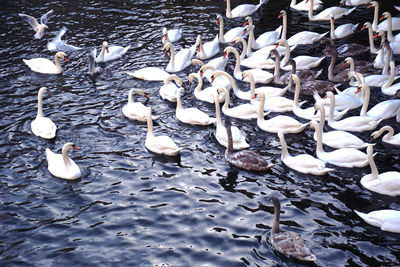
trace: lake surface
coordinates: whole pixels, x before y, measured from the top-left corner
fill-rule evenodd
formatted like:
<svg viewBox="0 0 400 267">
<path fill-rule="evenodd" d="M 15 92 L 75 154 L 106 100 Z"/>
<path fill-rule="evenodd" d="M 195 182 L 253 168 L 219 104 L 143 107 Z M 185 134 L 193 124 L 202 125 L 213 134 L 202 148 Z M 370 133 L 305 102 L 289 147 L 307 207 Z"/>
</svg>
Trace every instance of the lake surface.
<svg viewBox="0 0 400 267">
<path fill-rule="evenodd" d="M 218 13 L 225 14 L 225 1 L 151 1 L 9 1 L 1 4 L 0 106 L 1 119 L 0 128 L 1 181 L 0 186 L 0 254 L 2 265 L 35 266 L 77 265 L 140 266 L 290 266 L 302 264 L 281 256 L 272 250 L 269 239 L 273 218 L 273 206 L 266 198 L 272 194 L 282 201 L 281 228 L 300 233 L 317 258 L 316 266 L 394 266 L 400 264 L 400 235 L 382 231 L 365 223 L 354 213 L 354 209 L 364 212 L 386 208 L 400 210 L 400 199 L 372 193 L 360 185 L 360 178 L 371 171 L 369 167 L 347 169 L 338 167 L 328 174 L 320 177 L 298 173 L 284 166 L 280 159 L 280 145 L 277 136 L 261 131 L 254 121 L 232 120 L 246 135 L 252 149 L 276 165 L 270 171 L 263 173 L 247 172 L 230 167 L 224 160 L 224 149 L 214 138 L 214 126 L 204 127 L 184 125 L 175 118 L 175 105 L 162 100 L 157 92 L 162 82 L 148 82 L 131 78 L 125 73 L 147 66 L 166 67 L 169 58 L 162 58 L 161 27 L 182 28 L 185 40 L 176 43 L 177 49 L 193 44 L 198 33 L 208 42 L 219 32 L 215 21 Z M 105 73 L 93 80 L 87 74 L 88 51 L 69 53 L 70 63 L 62 62 L 64 72 L 60 75 L 43 75 L 32 72 L 21 60 L 37 57 L 53 59 L 54 53 L 47 50 L 46 44 L 64 24 L 68 29 L 65 38 L 73 45 L 100 50 L 102 42 L 132 47 L 123 58 L 104 65 Z M 133 87 L 144 89 L 150 93 L 149 105 L 160 118 L 154 123 L 155 134 L 169 134 L 183 149 L 179 157 L 165 157 L 150 153 L 144 146 L 147 125 L 125 119 L 120 109 L 127 103 L 128 90 Z M 277 28 L 281 22 L 277 17 L 282 9 L 289 11 L 288 37 L 300 30 L 323 32 L 330 28 L 328 22 L 309 22 L 304 13 L 287 10 L 289 1 L 270 1 L 253 15 L 256 36 L 265 31 Z M 46 147 L 60 154 L 63 143 L 73 141 L 81 150 L 70 151 L 70 156 L 81 168 L 83 175 L 78 181 L 67 181 L 53 177 L 47 169 L 45 154 Z M 49 141 L 33 135 L 29 126 L 37 111 L 37 92 L 41 86 L 47 86 L 52 94 L 44 97 L 44 114 L 52 119 L 58 127 L 56 138 Z M 379 138 L 374 149 L 378 153 L 375 158 L 379 171 L 400 171 L 399 148 L 382 143 Z M 41 40 L 33 39 L 33 29 L 18 17 L 19 11 L 37 17 L 54 8 L 54 17 L 49 21 L 47 33 Z M 290 154 L 308 153 L 315 155 L 315 142 L 312 138 L 313 131 L 307 130 L 303 133 L 286 135 Z M 357 9 L 352 15 L 335 23 L 372 21 L 373 10 L 363 7 Z M 214 106 L 206 103 L 197 103 L 191 91 L 182 98 L 184 107 L 193 105 L 214 116 Z M 316 44 L 296 48 L 294 54 L 321 55 L 323 47 Z M 354 35 L 337 43 L 350 42 L 367 43 L 367 32 L 358 32 Z M 371 106 L 387 98 L 377 89 L 372 92 Z M 242 25 L 244 18 L 225 20 L 226 29 Z M 184 79 L 197 68 L 190 67 L 177 74 Z M 392 125 L 398 133 L 400 126 L 393 118 L 381 123 Z M 384 9 L 396 14 L 390 4 L 396 1 L 385 1 Z M 368 140 L 370 132 L 356 134 L 364 140 Z M 233 7 L 246 1 L 232 1 Z M 311 98 L 307 100 L 306 107 L 314 104 Z M 233 62 L 226 67 L 232 74 Z M 326 6 L 334 5 L 334 1 L 329 1 Z M 234 104 L 243 102 L 233 98 Z M 238 82 L 243 89 L 248 85 Z M 294 97 L 290 92 L 285 97 Z"/>
</svg>

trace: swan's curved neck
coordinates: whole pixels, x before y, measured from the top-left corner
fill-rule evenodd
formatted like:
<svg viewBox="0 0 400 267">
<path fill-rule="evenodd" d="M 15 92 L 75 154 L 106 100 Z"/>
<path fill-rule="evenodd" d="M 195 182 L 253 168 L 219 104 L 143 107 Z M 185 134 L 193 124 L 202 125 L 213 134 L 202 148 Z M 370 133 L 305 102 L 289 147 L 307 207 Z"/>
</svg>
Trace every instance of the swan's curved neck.
<svg viewBox="0 0 400 267">
<path fill-rule="evenodd" d="M 367 149 L 368 159 L 369 164 L 371 169 L 371 173 L 368 177 L 367 181 L 370 181 L 377 178 L 379 175 L 378 170 L 376 166 L 375 162 L 373 158 L 373 150 L 371 146 L 371 149 Z"/>
<path fill-rule="evenodd" d="M 283 21 L 282 24 L 283 22 L 283 27 L 281 37 L 281 39 L 286 41 L 287 29 L 287 14 L 285 11 L 282 16 Z M 294 1 L 294 5 L 296 4 L 296 0 L 292 0 L 292 4 Z"/>
<path fill-rule="evenodd" d="M 391 53 L 390 48 L 388 49 L 386 49 L 386 53 L 385 58 L 384 67 L 382 71 L 382 75 L 389 75 L 389 69 Z M 382 49 L 384 49 L 383 47 Z"/>
<path fill-rule="evenodd" d="M 62 151 L 62 156 L 64 164 L 67 170 L 68 170 L 71 165 L 70 160 L 68 156 L 68 152 L 69 148 L 68 146 L 63 146 Z"/>
<path fill-rule="evenodd" d="M 234 49 L 230 51 L 234 52 L 233 53 L 235 57 L 236 61 L 234 71 L 235 73 L 240 72 L 240 62 L 241 62 L 239 54 L 237 50 L 235 49 Z"/>
<path fill-rule="evenodd" d="M 39 91 L 38 98 L 38 107 L 37 114 L 36 118 L 43 117 L 42 104 L 43 91 Z"/>
<path fill-rule="evenodd" d="M 225 153 L 227 155 L 231 154 L 232 152 L 233 154 L 233 141 L 231 129 L 231 125 L 230 125 L 226 127 L 227 133 L 228 144 L 227 149 Z"/>
<path fill-rule="evenodd" d="M 182 104 L 180 95 L 180 91 L 178 89 L 176 97 L 177 102 L 175 103 L 177 103 L 176 106 L 176 110 L 182 109 Z"/>
<path fill-rule="evenodd" d="M 377 30 L 379 11 L 379 4 L 378 4 L 374 6 L 374 14 L 372 26 L 372 30 L 376 31 Z"/>
<path fill-rule="evenodd" d="M 283 134 L 281 135 L 278 134 L 279 140 L 280 138 L 281 149 L 282 153 L 281 151 L 281 159 L 287 158 L 289 155 L 287 145 Z"/>
<path fill-rule="evenodd" d="M 199 51 L 197 56 L 200 58 L 205 58 L 206 56 L 206 55 L 203 48 L 203 44 L 201 39 L 199 39 L 199 43 L 198 43 L 200 50 L 201 51 Z"/>
<path fill-rule="evenodd" d="M 229 90 L 224 89 L 223 91 L 225 94 L 225 100 L 224 104 L 222 108 L 224 110 L 225 108 L 225 110 L 229 108 L 230 98 L 229 94 Z"/>
<path fill-rule="evenodd" d="M 215 96 L 214 94 L 215 109 L 217 125 L 222 125 L 222 123 L 220 111 L 220 107 L 219 98 L 217 94 Z"/>
<path fill-rule="evenodd" d="M 147 135 L 150 136 L 148 135 L 153 135 L 153 124 L 151 116 L 151 109 L 149 108 L 147 115 L 147 129 L 148 127 Z"/>
<path fill-rule="evenodd" d="M 255 41 L 253 27 L 249 25 L 249 26 L 246 27 L 247 30 L 249 35 L 248 38 L 247 45 L 248 43 L 247 49 L 247 53 L 245 54 L 250 55 L 252 51 L 251 51 L 254 47 L 254 43 Z"/>
<path fill-rule="evenodd" d="M 133 102 L 133 91 L 135 90 L 131 89 L 129 92 L 128 97 L 128 104 L 134 103 Z"/>
<path fill-rule="evenodd" d="M 170 44 L 169 46 L 168 44 L 168 47 L 170 51 L 170 62 L 172 69 L 176 68 L 174 67 L 175 55 L 175 50 L 174 46 Z"/>
<path fill-rule="evenodd" d="M 362 86 L 362 90 L 364 94 L 364 102 L 360 112 L 360 116 L 365 116 L 367 112 L 368 107 L 370 98 L 370 90 L 368 86 Z"/>
<path fill-rule="evenodd" d="M 215 77 L 217 77 L 221 75 L 227 77 L 230 82 L 232 86 L 232 88 L 234 91 L 238 91 L 239 90 L 235 81 L 231 75 L 226 72 L 222 71 L 219 71 L 214 73 Z"/>
<path fill-rule="evenodd" d="M 378 137 L 384 133 L 386 131 L 388 131 L 388 133 L 384 135 L 382 139 L 385 140 L 387 140 L 391 138 L 394 134 L 394 129 L 392 127 L 388 126 L 386 126 L 382 127 L 377 133 L 376 136 Z"/>
<path fill-rule="evenodd" d="M 170 75 L 166 77 L 165 77 L 163 81 L 164 85 L 170 84 L 171 82 L 171 80 L 175 80 L 175 81 L 179 80 L 176 78 L 178 77 L 174 75 Z"/>
<path fill-rule="evenodd" d="M 391 63 L 390 66 L 390 75 L 389 80 L 381 87 L 384 89 L 385 89 L 391 86 L 394 80 L 395 72 L 394 64 Z M 389 51 L 386 52 L 389 53 Z"/>
<path fill-rule="evenodd" d="M 377 54 L 377 51 L 374 44 L 373 37 L 373 31 L 372 26 L 369 26 L 368 29 L 369 47 L 370 45 L 370 53 Z"/>
<path fill-rule="evenodd" d="M 230 0 L 226 0 L 227 5 L 226 6 L 226 17 L 228 18 L 232 18 L 231 9 L 231 4 Z"/>
<path fill-rule="evenodd" d="M 309 0 L 310 4 L 309 2 L 308 17 L 311 22 L 312 21 L 314 20 L 313 13 L 314 0 Z"/>
<path fill-rule="evenodd" d="M 100 53 L 98 57 L 102 60 L 104 60 L 105 51 L 106 47 L 105 45 L 102 45 L 102 48 Z"/>
<path fill-rule="evenodd" d="M 197 79 L 198 83 L 194 90 L 196 92 L 200 92 L 203 85 L 203 81 L 200 75 L 196 73 L 196 74 L 193 76 Z"/>
<path fill-rule="evenodd" d="M 324 153 L 323 147 L 322 144 L 322 133 L 318 125 L 316 128 L 315 126 L 315 130 L 317 137 L 317 153 Z"/>
<path fill-rule="evenodd" d="M 323 130 L 325 123 L 325 109 L 323 105 L 322 107 L 321 103 L 319 106 L 318 104 L 318 109 L 320 113 L 320 117 L 319 126 L 321 132 L 323 132 Z"/>
<path fill-rule="evenodd" d="M 62 72 L 62 68 L 60 63 L 60 59 L 56 54 L 55 56 L 55 63 L 57 71 L 57 73 L 61 73 Z"/>
<path fill-rule="evenodd" d="M 276 234 L 280 232 L 279 228 L 280 214 L 280 204 L 278 203 L 274 203 L 274 220 L 273 225 L 271 231 L 272 234 Z"/>
<path fill-rule="evenodd" d="M 387 38 L 389 42 L 390 40 L 390 43 L 393 39 L 392 28 L 392 16 L 388 14 L 387 21 Z"/>
<path fill-rule="evenodd" d="M 255 83 L 254 79 L 252 75 L 245 72 L 244 75 L 245 76 L 249 79 L 250 89 L 250 99 L 252 99 L 254 97 L 255 93 Z"/>
<path fill-rule="evenodd" d="M 279 83 L 280 73 L 280 59 L 279 54 L 275 54 L 275 60 L 274 77 L 274 83 L 278 84 Z"/>
<path fill-rule="evenodd" d="M 242 40 L 240 40 L 242 44 L 243 48 L 243 50 L 241 54 L 240 55 L 240 59 L 243 60 L 246 56 L 249 57 L 251 56 L 252 50 L 250 45 L 248 45 L 246 41 L 242 38 L 240 39 Z"/>
<path fill-rule="evenodd" d="M 290 48 L 287 42 L 285 41 L 283 41 L 283 44 L 285 48 L 285 55 L 281 62 L 281 66 L 283 66 L 289 61 L 290 57 Z"/>
<path fill-rule="evenodd" d="M 297 79 L 295 81 L 295 90 L 293 106 L 297 108 L 299 107 L 299 102 L 298 104 L 299 100 L 300 90 L 301 88 L 300 81 L 301 80 Z"/>
<path fill-rule="evenodd" d="M 262 93 L 261 92 L 258 96 L 260 100 L 260 102 L 258 108 L 258 116 L 257 118 L 258 122 L 264 121 L 264 113 L 263 111 L 265 103 L 265 95 Z"/>
</svg>

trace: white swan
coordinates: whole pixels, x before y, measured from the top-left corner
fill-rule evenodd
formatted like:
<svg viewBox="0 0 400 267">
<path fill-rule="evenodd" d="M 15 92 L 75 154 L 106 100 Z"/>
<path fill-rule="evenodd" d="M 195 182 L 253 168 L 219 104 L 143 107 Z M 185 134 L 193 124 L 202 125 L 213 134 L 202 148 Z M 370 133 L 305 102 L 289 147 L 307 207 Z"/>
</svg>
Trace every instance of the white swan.
<svg viewBox="0 0 400 267">
<path fill-rule="evenodd" d="M 227 148 L 228 146 L 228 140 L 227 131 L 225 127 L 222 123 L 220 111 L 220 105 L 218 100 L 219 98 L 218 93 L 217 91 L 214 95 L 214 99 L 216 114 L 216 127 L 215 136 L 218 142 L 223 146 Z M 239 128 L 235 126 L 231 126 L 232 139 L 233 145 L 233 149 L 235 150 L 239 150 L 247 148 L 250 146 L 246 141 L 245 139 L 245 135 L 241 133 L 241 132 Z"/>
<path fill-rule="evenodd" d="M 342 0 L 339 2 L 343 5 L 348 6 L 355 6 L 369 4 L 370 2 L 370 0 Z"/>
<path fill-rule="evenodd" d="M 202 38 L 201 35 L 198 35 L 196 41 L 195 45 L 197 52 L 197 57 L 201 59 L 202 60 L 208 59 L 214 56 L 220 52 L 219 45 L 218 35 L 211 41 L 203 44 Z"/>
<path fill-rule="evenodd" d="M 126 47 L 125 48 L 121 46 L 109 46 L 108 42 L 104 40 L 101 51 L 99 55 L 96 59 L 96 62 L 105 62 L 114 60 L 119 58 L 126 54 L 126 53 L 130 47 L 130 45 L 129 45 Z"/>
<path fill-rule="evenodd" d="M 308 11 L 309 9 L 309 5 L 311 5 L 311 3 L 306 0 L 300 1 L 298 4 L 296 0 L 291 0 L 290 7 L 290 8 L 301 11 Z M 323 2 L 320 0 L 316 0 L 314 3 L 313 9 L 314 11 L 321 10 L 323 7 Z"/>
<path fill-rule="evenodd" d="M 333 113 L 333 108 L 330 109 L 329 116 L 328 125 L 335 129 L 347 131 L 361 132 L 365 131 L 374 130 L 382 120 L 377 121 L 370 117 L 365 115 L 368 108 L 370 95 L 369 87 L 363 83 L 361 86 L 361 90 L 364 91 L 364 102 L 360 112 L 360 116 L 352 116 L 338 121 L 334 118 Z M 331 98 L 331 107 L 334 107 L 335 103 L 334 102 L 334 98 Z"/>
<path fill-rule="evenodd" d="M 174 156 L 178 155 L 181 149 L 175 143 L 170 137 L 165 135 L 161 136 L 155 136 L 153 132 L 153 125 L 151 113 L 151 109 L 149 106 L 147 114 L 147 125 L 148 129 L 146 138 L 145 143 L 145 147 L 152 152 L 157 154 L 161 154 L 169 156 Z"/>
<path fill-rule="evenodd" d="M 305 119 L 312 120 L 319 120 L 320 116 L 319 112 L 315 113 L 315 111 L 314 107 L 311 107 L 304 109 L 301 108 L 301 104 L 299 104 L 299 97 L 301 88 L 300 84 L 300 80 L 298 76 L 294 74 L 292 74 L 292 78 L 295 83 L 295 91 L 293 105 L 293 113 L 297 116 Z M 332 111 L 332 116 L 335 116 L 335 118 L 339 119 L 341 118 L 347 113 L 348 109 L 344 110 L 340 112 L 334 109 Z"/>
<path fill-rule="evenodd" d="M 217 89 L 220 94 L 221 92 L 225 94 L 225 100 L 224 104 L 222 108 L 223 113 L 228 116 L 231 117 L 247 120 L 249 120 L 257 118 L 258 108 L 257 106 L 249 103 L 239 105 L 232 108 L 229 108 L 230 99 L 229 92 L 229 91 L 222 87 Z M 269 112 L 268 113 L 264 113 L 264 115 L 268 114 Z"/>
<path fill-rule="evenodd" d="M 189 48 L 185 48 L 181 49 L 178 53 L 175 54 L 175 48 L 173 44 L 169 43 L 165 43 L 163 47 L 164 53 L 164 57 L 167 53 L 167 51 L 170 51 L 170 60 L 165 70 L 168 72 L 177 72 L 181 71 L 187 67 L 191 64 L 191 60 L 194 55 L 195 51 L 195 46 L 193 46 Z"/>
<path fill-rule="evenodd" d="M 28 59 L 23 59 L 23 62 L 33 71 L 45 74 L 59 74 L 63 72 L 59 59 L 61 58 L 68 62 L 69 62 L 67 55 L 63 52 L 57 52 L 55 55 L 55 63 L 45 58 L 35 58 L 27 60 Z"/>
<path fill-rule="evenodd" d="M 201 77 L 200 74 L 196 73 L 192 73 L 188 76 L 188 80 L 190 84 L 193 83 L 193 79 L 197 79 L 197 84 L 194 90 L 194 95 L 198 100 L 203 101 L 210 103 L 214 103 L 214 96 L 217 92 L 218 87 L 214 86 L 211 86 L 206 88 L 202 90 L 203 82 Z M 221 94 L 220 96 L 219 94 L 218 100 L 219 102 L 223 102 L 225 98 L 225 96 Z"/>
<path fill-rule="evenodd" d="M 400 77 L 400 75 L 396 76 L 395 75 L 395 65 L 394 61 L 390 61 L 390 75 L 376 74 L 365 76 L 364 76 L 360 73 L 357 72 L 356 75 L 358 75 L 364 82 L 366 84 L 369 86 L 381 87 L 385 88 L 390 86 L 387 85 Z M 355 85 L 359 85 L 358 81 Z"/>
<path fill-rule="evenodd" d="M 51 139 L 55 137 L 57 128 L 53 121 L 47 117 L 46 118 L 43 114 L 42 107 L 42 98 L 44 93 L 48 92 L 46 87 L 43 87 L 39 89 L 38 94 L 38 106 L 37 115 L 35 119 L 31 122 L 31 129 L 33 133 L 37 136 L 47 139 Z"/>
<path fill-rule="evenodd" d="M 364 213 L 354 210 L 356 214 L 362 218 L 365 222 L 371 225 L 378 227 L 383 231 L 393 232 L 396 233 L 400 233 L 400 211 L 387 209 L 385 210 L 378 210 L 367 213 L 369 214 Z"/>
<path fill-rule="evenodd" d="M 288 39 L 286 39 L 287 27 L 287 12 L 283 9 L 280 13 L 279 18 L 282 17 L 283 21 L 283 27 L 282 32 L 281 39 L 287 41 L 287 42 L 290 47 L 301 44 L 312 44 L 320 39 L 329 33 L 330 32 L 326 32 L 321 34 L 316 32 L 306 31 L 302 31 L 295 34 Z"/>
<path fill-rule="evenodd" d="M 248 39 L 247 45 L 252 47 L 250 48 L 255 49 L 259 49 L 269 45 L 273 45 L 278 40 L 281 33 L 282 27 L 283 26 L 279 26 L 275 31 L 271 31 L 265 32 L 264 33 L 260 35 L 255 39 L 254 32 L 254 27 L 249 22 L 249 25 L 246 25 L 244 28 L 243 34 L 247 33 L 249 34 Z M 248 20 L 251 20 L 250 16 Z"/>
<path fill-rule="evenodd" d="M 334 22 L 335 22 L 334 16 L 331 14 L 330 24 L 331 28 L 330 32 L 330 36 L 332 40 L 339 39 L 346 37 L 354 33 L 359 23 L 355 24 L 349 23 L 343 24 L 335 28 Z"/>
<path fill-rule="evenodd" d="M 163 27 L 162 31 L 163 39 L 162 37 L 162 42 L 164 45 L 167 41 L 168 42 L 172 43 L 177 41 L 181 39 L 182 37 L 182 29 L 169 29 L 168 31 L 166 27 Z"/>
<path fill-rule="evenodd" d="M 40 25 L 35 18 L 29 15 L 24 14 L 20 13 L 18 14 L 23 20 L 31 25 L 35 32 L 36 32 L 34 36 L 36 39 L 40 39 L 43 37 L 45 29 L 48 29 L 48 26 L 46 24 L 53 14 L 53 9 L 41 16 L 40 21 Z"/>
<path fill-rule="evenodd" d="M 138 120 L 136 121 L 146 122 L 147 118 L 147 113 L 148 109 L 145 105 L 140 102 L 134 102 L 133 99 L 133 94 L 140 95 L 145 97 L 149 99 L 148 95 L 143 91 L 144 90 L 132 88 L 129 92 L 128 97 L 128 102 L 127 104 L 123 106 L 122 111 L 125 117 L 126 117 L 132 120 Z M 152 115 L 152 119 L 156 119 L 157 117 Z"/>
<path fill-rule="evenodd" d="M 245 70 L 252 74 L 254 79 L 256 83 L 262 83 L 266 84 L 270 83 L 273 79 L 273 74 L 264 70 L 256 68 L 257 69 L 251 69 Z M 234 71 L 234 75 L 235 79 L 240 80 L 242 80 L 242 72 L 240 69 L 240 65 L 241 61 L 240 59 L 239 52 L 233 47 L 226 47 L 224 51 L 224 57 L 227 57 L 229 53 L 233 53 L 235 57 L 236 61 Z M 248 82 L 250 81 L 246 78 L 242 81 Z"/>
<path fill-rule="evenodd" d="M 160 87 L 159 93 L 162 98 L 162 99 L 167 100 L 171 102 L 175 102 L 177 101 L 176 97 L 177 93 L 178 92 L 182 93 L 184 91 L 185 87 L 185 86 L 182 79 L 175 75 L 170 75 L 164 79 L 164 85 Z M 174 81 L 173 83 L 170 81 Z"/>
<path fill-rule="evenodd" d="M 394 135 L 394 130 L 391 126 L 387 125 L 385 126 L 384 126 L 380 129 L 376 131 L 375 131 L 370 135 L 372 136 L 374 140 L 381 136 L 385 131 L 389 132 L 382 137 L 382 141 L 389 144 L 400 146 L 400 133 L 396 133 L 398 134 Z"/>
<path fill-rule="evenodd" d="M 313 12 L 313 10 L 314 0 L 309 0 L 310 4 L 308 12 L 308 17 L 310 21 L 325 20 L 329 20 L 331 13 L 337 19 L 339 19 L 344 16 L 348 15 L 354 11 L 356 7 L 355 7 L 348 9 L 340 7 L 330 7 L 326 9 L 325 9 L 316 15 L 314 17 Z"/>
<path fill-rule="evenodd" d="M 236 37 L 241 36 L 242 36 L 243 30 L 245 28 L 241 27 L 236 27 L 231 29 L 227 32 L 224 35 L 224 26 L 223 19 L 222 15 L 218 14 L 216 23 L 219 24 L 219 42 L 223 44 L 233 42 Z"/>
<path fill-rule="evenodd" d="M 288 151 L 286 142 L 284 138 L 284 133 L 279 130 L 278 135 L 280 141 L 282 153 L 281 151 L 281 159 L 284 164 L 288 167 L 302 173 L 317 175 L 323 175 L 330 171 L 335 170 L 331 168 L 326 168 L 325 162 L 314 157 L 308 154 L 302 154 L 294 156 L 291 156 Z"/>
<path fill-rule="evenodd" d="M 387 12 L 385 12 L 382 14 L 381 21 L 384 17 L 385 18 L 388 20 L 387 31 L 387 38 L 389 42 L 400 42 L 400 33 L 395 36 L 393 36 L 392 30 L 393 32 L 392 22 L 392 18 L 391 13 Z"/>
<path fill-rule="evenodd" d="M 221 75 L 216 77 L 213 78 L 215 79 L 212 79 L 213 75 L 214 72 L 218 70 L 214 67 L 210 65 L 206 64 L 207 65 L 202 66 L 199 71 L 201 77 L 205 76 L 207 80 L 211 83 L 212 83 L 212 86 L 223 87 L 227 89 L 229 89 L 234 85 L 236 85 L 233 79 L 229 81 L 229 77 Z M 219 70 L 222 71 L 224 70 Z"/>
<path fill-rule="evenodd" d="M 366 27 L 368 30 L 368 35 L 369 43 L 370 53 L 373 54 L 378 54 L 378 52 L 376 48 L 375 47 L 373 37 L 373 33 L 372 24 L 369 22 L 365 22 L 362 27 L 361 30 L 362 32 Z M 383 65 L 383 61 L 382 59 L 382 63 Z M 375 60 L 377 60 L 376 58 Z M 380 57 L 381 59 L 381 56 Z"/>
<path fill-rule="evenodd" d="M 243 71 L 242 76 L 243 78 L 247 77 L 249 79 L 250 87 L 250 92 L 254 92 L 255 94 L 259 93 L 263 93 L 266 97 L 281 96 L 283 96 L 287 91 L 289 87 L 290 86 L 287 86 L 284 88 L 268 86 L 257 87 L 256 89 L 255 84 L 255 82 L 253 77 L 251 73 L 246 71 Z M 249 95 L 252 97 L 254 97 L 250 95 L 252 94 Z"/>
<path fill-rule="evenodd" d="M 127 71 L 126 73 L 131 76 L 138 79 L 141 79 L 149 81 L 162 81 L 170 75 L 169 73 L 164 70 L 160 68 L 154 67 L 146 67 L 140 69 L 133 72 L 131 72 Z"/>
<path fill-rule="evenodd" d="M 182 122 L 187 124 L 194 125 L 202 125 L 204 126 L 209 125 L 217 121 L 215 118 L 211 118 L 209 115 L 202 111 L 197 108 L 192 107 L 188 108 L 183 108 L 182 105 L 180 94 L 178 91 L 176 96 L 177 100 L 176 110 L 175 114 L 177 119 Z"/>
<path fill-rule="evenodd" d="M 302 70 L 309 69 L 315 67 L 317 67 L 322 61 L 325 57 L 326 56 L 320 57 L 315 57 L 303 55 L 293 58 L 293 59 L 296 63 L 296 67 L 298 70 Z M 290 71 L 292 66 L 286 65 L 290 57 L 290 48 L 288 44 L 285 40 L 281 39 L 277 41 L 276 47 L 280 46 L 278 45 L 283 45 L 285 48 L 285 56 L 281 63 L 281 69 L 288 71 Z"/>
<path fill-rule="evenodd" d="M 390 85 L 391 86 L 384 88 L 385 87 L 381 87 L 381 90 L 383 94 L 392 96 L 395 95 L 398 90 L 400 90 L 400 82 L 398 82 L 398 83 Z"/>
<path fill-rule="evenodd" d="M 68 151 L 72 149 L 80 149 L 71 142 L 67 142 L 69 143 L 64 144 L 62 148 L 62 154 L 56 154 L 46 147 L 46 156 L 48 164 L 48 169 L 51 174 L 59 178 L 69 180 L 73 180 L 77 179 L 81 177 L 81 171 L 77 165 L 72 159 L 68 157 Z"/>
<path fill-rule="evenodd" d="M 374 15 L 373 19 L 372 26 L 373 31 L 377 32 L 381 30 L 385 31 L 389 30 L 388 29 L 389 20 L 387 19 L 378 24 L 379 4 L 377 1 L 372 1 L 368 7 L 368 8 L 373 7 L 374 7 Z M 393 31 L 400 30 L 400 18 L 396 17 L 397 18 L 392 18 L 391 22 Z M 383 16 L 382 20 L 384 18 Z"/>
<path fill-rule="evenodd" d="M 369 164 L 371 169 L 371 173 L 363 176 L 359 182 L 367 189 L 371 191 L 386 195 L 393 196 L 400 196 L 400 172 L 394 171 L 390 171 L 382 173 L 379 173 L 373 158 L 373 145 L 368 145 L 367 150 Z"/>
<path fill-rule="evenodd" d="M 345 131 L 337 130 L 330 131 L 326 132 L 323 131 L 325 123 L 325 109 L 323 104 L 317 102 L 314 106 L 315 110 L 319 110 L 320 114 L 319 128 L 321 132 L 323 144 L 324 144 L 333 148 L 344 148 L 346 147 L 360 149 L 365 148 L 368 144 L 356 136 L 352 134 Z M 328 97 L 333 97 L 332 92 L 327 92 Z M 317 135 L 315 131 L 313 136 L 314 140 L 317 140 Z"/>
<path fill-rule="evenodd" d="M 258 112 L 257 123 L 258 127 L 264 131 L 272 133 L 276 133 L 280 132 L 285 133 L 298 133 L 303 131 L 308 124 L 308 123 L 303 124 L 291 117 L 283 115 L 279 115 L 267 120 L 264 119 L 264 114 L 263 109 L 265 101 L 265 95 L 262 93 L 258 93 L 257 96 L 260 100 L 260 103 L 258 107 Z"/>
<path fill-rule="evenodd" d="M 267 2 L 267 0 L 260 0 L 258 5 L 248 4 L 242 4 L 238 6 L 231 10 L 231 4 L 230 0 L 226 0 L 227 5 L 226 6 L 226 17 L 228 18 L 245 17 L 250 15 L 257 11 L 260 7 L 263 4 Z"/>
<path fill-rule="evenodd" d="M 363 167 L 368 165 L 368 156 L 364 153 L 357 149 L 353 148 L 342 148 L 338 149 L 328 152 L 324 151 L 322 144 L 322 134 L 319 127 L 317 122 L 313 120 L 310 122 L 310 126 L 316 130 L 317 136 L 317 148 L 316 153 L 318 158 L 324 161 L 337 166 L 349 168 L 358 167 Z"/>
<path fill-rule="evenodd" d="M 400 99 L 391 99 L 380 102 L 370 109 L 366 114 L 369 117 L 374 119 L 375 120 L 382 120 L 387 119 L 393 117 L 395 117 L 400 109 Z"/>
</svg>

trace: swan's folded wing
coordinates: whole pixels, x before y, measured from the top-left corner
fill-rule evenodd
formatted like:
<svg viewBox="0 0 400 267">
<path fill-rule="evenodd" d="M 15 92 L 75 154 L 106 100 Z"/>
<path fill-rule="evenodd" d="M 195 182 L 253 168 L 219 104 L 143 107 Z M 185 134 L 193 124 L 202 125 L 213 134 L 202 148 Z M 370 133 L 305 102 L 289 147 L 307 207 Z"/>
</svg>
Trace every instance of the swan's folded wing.
<svg viewBox="0 0 400 267">
<path fill-rule="evenodd" d="M 46 24 L 51 17 L 52 17 L 53 13 L 53 9 L 51 10 L 42 16 L 40 19 L 41 24 Z"/>
<path fill-rule="evenodd" d="M 19 13 L 19 16 L 25 21 L 31 25 L 36 32 L 37 29 L 39 24 L 38 23 L 34 17 L 30 16 L 25 14 Z"/>
</svg>

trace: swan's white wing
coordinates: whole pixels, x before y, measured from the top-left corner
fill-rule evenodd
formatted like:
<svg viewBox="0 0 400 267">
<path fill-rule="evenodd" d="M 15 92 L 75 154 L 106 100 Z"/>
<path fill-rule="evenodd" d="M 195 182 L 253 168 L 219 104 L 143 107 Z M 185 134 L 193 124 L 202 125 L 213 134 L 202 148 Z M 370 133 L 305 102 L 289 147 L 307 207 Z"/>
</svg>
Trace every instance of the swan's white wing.
<svg viewBox="0 0 400 267">
<path fill-rule="evenodd" d="M 53 13 L 53 9 L 51 10 L 42 16 L 40 19 L 41 24 L 46 24 L 48 20 L 52 17 Z"/>
<path fill-rule="evenodd" d="M 19 16 L 25 21 L 31 25 L 35 31 L 36 31 L 39 25 L 35 18 L 31 16 L 25 14 L 19 13 Z"/>
</svg>

